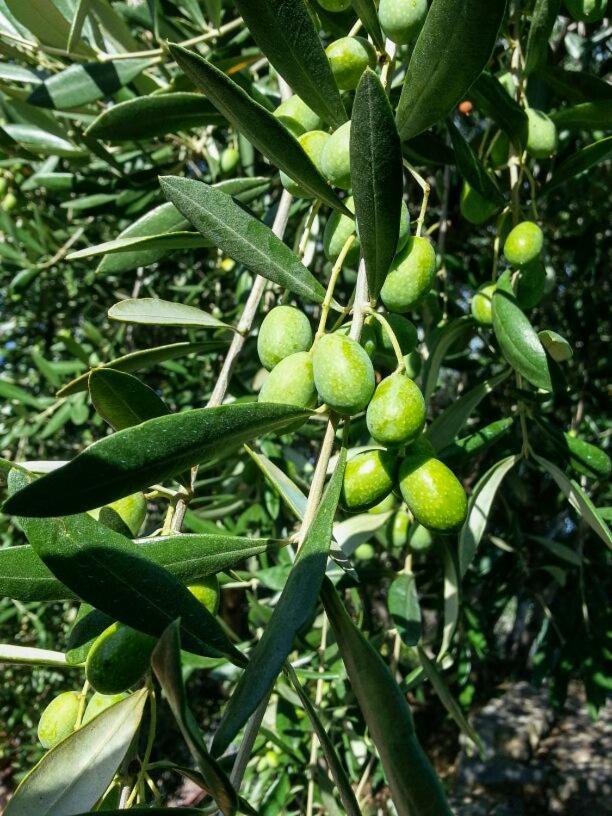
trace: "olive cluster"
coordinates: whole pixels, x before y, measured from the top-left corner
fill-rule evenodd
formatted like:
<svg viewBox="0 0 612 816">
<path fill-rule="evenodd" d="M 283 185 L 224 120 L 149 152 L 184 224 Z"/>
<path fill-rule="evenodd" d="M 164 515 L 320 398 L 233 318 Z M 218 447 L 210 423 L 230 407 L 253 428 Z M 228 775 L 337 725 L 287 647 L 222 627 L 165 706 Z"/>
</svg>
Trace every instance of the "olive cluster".
<svg viewBox="0 0 612 816">
<path fill-rule="evenodd" d="M 517 301 L 523 309 L 530 309 L 539 303 L 546 289 L 547 283 L 547 272 L 541 259 L 544 243 L 544 237 L 541 228 L 532 221 L 523 221 L 516 225 L 508 234 L 504 242 L 503 253 L 508 264 L 516 270 L 515 287 Z M 488 282 L 479 287 L 471 302 L 471 312 L 476 321 L 482 325 L 489 325 L 493 324 L 492 300 L 496 287 L 495 282 Z"/>
</svg>

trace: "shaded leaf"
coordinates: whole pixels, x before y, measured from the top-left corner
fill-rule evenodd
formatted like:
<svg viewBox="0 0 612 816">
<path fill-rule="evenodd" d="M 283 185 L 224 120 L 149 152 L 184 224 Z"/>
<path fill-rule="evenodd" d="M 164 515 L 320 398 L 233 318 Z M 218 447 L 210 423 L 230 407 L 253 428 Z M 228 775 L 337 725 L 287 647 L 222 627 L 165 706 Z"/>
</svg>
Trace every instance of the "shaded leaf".
<svg viewBox="0 0 612 816">
<path fill-rule="evenodd" d="M 612 99 L 612 85 L 591 73 L 574 70 L 567 70 L 559 65 L 544 65 L 538 71 L 538 78 L 542 79 L 557 93 L 565 99 L 574 103 L 593 101 L 599 99 Z"/>
<path fill-rule="evenodd" d="M 71 261 L 102 255 L 132 252 L 151 252 L 163 249 L 164 253 L 178 250 L 210 247 L 210 242 L 206 241 L 199 233 L 187 231 L 176 231 L 160 235 L 119 238 L 73 252 L 66 256 L 66 260 Z"/>
<path fill-rule="evenodd" d="M 68 40 L 66 47 L 68 52 L 73 51 L 81 37 L 82 30 L 91 6 L 91 0 L 78 0 L 70 28 Z"/>
<path fill-rule="evenodd" d="M 380 80 L 372 70 L 366 69 L 358 85 L 353 106 L 350 133 L 350 163 L 356 216 L 365 263 L 370 297 L 377 298 L 395 254 L 399 234 L 403 186 L 403 174 L 401 145 L 390 104 Z"/>
<path fill-rule="evenodd" d="M 156 393 L 138 379 L 127 373 L 108 368 L 101 368 L 91 372 L 89 379 L 89 393 L 97 412 L 117 431 L 153 418 L 169 414 L 170 410 Z"/>
<path fill-rule="evenodd" d="M 582 148 L 557 166 L 551 177 L 541 190 L 541 196 L 546 195 L 568 181 L 574 179 L 593 167 L 609 159 L 612 155 L 612 136 L 608 136 Z"/>
<path fill-rule="evenodd" d="M 528 130 L 528 120 L 524 109 L 513 99 L 509 95 L 498 79 L 487 72 L 483 72 L 471 89 L 469 95 L 479 109 L 488 117 L 492 119 L 509 138 L 518 149 L 522 149 L 526 145 Z"/>
<path fill-rule="evenodd" d="M 389 588 L 387 601 L 390 614 L 398 634 L 401 639 L 406 645 L 415 646 L 420 640 L 422 632 L 421 613 L 415 577 L 412 572 L 400 574 L 394 579 Z"/>
<path fill-rule="evenodd" d="M 447 125 L 454 151 L 457 167 L 460 173 L 470 186 L 478 192 L 484 198 L 500 207 L 505 204 L 505 199 L 500 191 L 494 176 L 490 174 L 473 150 L 471 146 L 463 137 L 449 118 Z"/>
<path fill-rule="evenodd" d="M 351 0 L 351 4 L 355 12 L 362 22 L 366 30 L 371 37 L 376 46 L 379 51 L 383 51 L 385 46 L 385 39 L 379 22 L 377 9 L 374 0 Z"/>
<path fill-rule="evenodd" d="M 585 102 L 569 107 L 564 107 L 557 111 L 552 113 L 551 117 L 558 128 L 575 128 L 596 129 L 601 128 L 608 129 L 612 120 L 612 99 L 602 99 L 589 102 Z"/>
<path fill-rule="evenodd" d="M 5 0 L 6 6 L 15 18 L 42 43 L 62 50 L 66 48 L 70 32 L 70 25 L 65 18 L 51 0 L 11 0 Z M 93 50 L 84 43 L 79 43 L 74 52 L 94 56 Z"/>
<path fill-rule="evenodd" d="M 428 359 L 426 363 L 422 377 L 424 386 L 423 391 L 426 403 L 428 402 L 437 384 L 440 368 L 446 356 L 458 341 L 467 337 L 473 332 L 474 324 L 473 320 L 467 316 L 453 320 L 444 326 L 434 338 Z"/>
<path fill-rule="evenodd" d="M 561 4 L 559 0 L 536 0 L 531 19 L 527 44 L 524 70 L 526 75 L 531 74 L 546 62 L 548 54 L 548 45 Z"/>
</svg>

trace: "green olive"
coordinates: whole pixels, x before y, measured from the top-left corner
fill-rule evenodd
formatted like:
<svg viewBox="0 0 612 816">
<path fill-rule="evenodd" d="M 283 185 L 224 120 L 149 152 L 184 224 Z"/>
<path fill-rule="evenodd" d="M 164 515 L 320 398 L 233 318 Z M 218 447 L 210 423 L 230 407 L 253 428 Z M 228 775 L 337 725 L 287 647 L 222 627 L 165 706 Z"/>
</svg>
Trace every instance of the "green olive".
<svg viewBox="0 0 612 816">
<path fill-rule="evenodd" d="M 356 221 L 334 209 L 328 218 L 323 237 L 323 246 L 325 254 L 328 260 L 335 262 L 348 238 L 357 231 Z M 406 244 L 409 238 L 410 226 L 410 218 L 406 203 L 402 202 L 399 234 L 397 251 L 399 252 Z M 346 266 L 356 266 L 360 253 L 360 241 L 357 235 L 347 254 L 345 261 Z M 354 213 L 354 198 L 350 196 L 345 199 L 344 203 L 350 211 Z"/>
<path fill-rule="evenodd" d="M 569 13 L 573 19 L 579 22 L 594 23 L 599 22 L 606 15 L 607 4 L 608 0 L 565 0 L 565 5 Z"/>
<path fill-rule="evenodd" d="M 434 248 L 429 239 L 422 237 L 411 237 L 402 251 L 396 255 L 386 279 L 381 290 L 381 299 L 388 310 L 394 312 L 407 312 L 419 303 L 432 287 L 435 278 L 436 266 L 436 256 Z"/>
<path fill-rule="evenodd" d="M 486 199 L 466 182 L 463 186 L 460 198 L 460 211 L 462 215 L 466 220 L 475 225 L 480 225 L 484 223 L 488 220 L 498 211 L 499 207 Z"/>
<path fill-rule="evenodd" d="M 393 488 L 396 461 L 394 456 L 385 451 L 379 450 L 370 450 L 358 454 L 347 462 L 344 477 L 341 501 L 346 510 L 355 512 L 371 508 L 378 504 L 390 494 Z"/>
<path fill-rule="evenodd" d="M 367 511 L 373 515 L 380 515 L 388 513 L 394 510 L 397 502 L 393 493 L 391 493 Z"/>
<path fill-rule="evenodd" d="M 186 587 L 196 598 L 212 615 L 216 615 L 219 609 L 220 599 L 220 587 L 217 575 L 210 575 Z"/>
<path fill-rule="evenodd" d="M 354 559 L 360 561 L 367 561 L 371 560 L 375 557 L 376 553 L 374 548 L 372 544 L 365 542 L 367 543 L 360 544 L 355 550 L 353 554 Z"/>
<path fill-rule="evenodd" d="M 377 337 L 375 328 L 371 322 L 371 318 L 368 318 L 363 325 L 360 337 L 360 344 L 364 349 L 370 358 L 372 360 L 377 348 Z M 350 324 L 344 324 L 337 332 L 349 337 L 351 328 Z"/>
<path fill-rule="evenodd" d="M 17 205 L 17 198 L 13 192 L 9 191 L 4 197 L 0 206 L 3 211 L 8 213 L 15 209 Z"/>
<path fill-rule="evenodd" d="M 463 486 L 449 468 L 440 461 L 426 452 L 420 452 L 411 449 L 401 464 L 399 474 L 399 484 L 402 497 L 418 523 L 430 530 L 441 532 L 449 532 L 461 525 L 465 519 L 467 511 L 467 499 Z"/>
<path fill-rule="evenodd" d="M 339 127 L 329 138 L 323 148 L 321 158 L 321 167 L 323 174 L 333 186 L 348 190 L 351 186 L 350 163 L 350 120 Z"/>
<path fill-rule="evenodd" d="M 530 221 L 523 221 L 515 226 L 510 232 L 507 237 L 504 244 L 504 255 L 509 264 L 513 266 L 522 267 L 530 263 L 539 257 L 542 251 L 544 238 L 542 231 L 538 225 Z"/>
<path fill-rule="evenodd" d="M 399 343 L 401 350 L 404 355 L 408 355 L 415 349 L 418 342 L 418 336 L 416 327 L 409 319 L 397 314 L 389 314 L 385 316 Z M 378 349 L 384 354 L 394 354 L 393 345 L 387 331 L 380 321 L 376 321 Z"/>
<path fill-rule="evenodd" d="M 74 732 L 79 710 L 81 695 L 76 691 L 66 691 L 55 697 L 44 710 L 38 723 L 38 738 L 42 746 L 46 749 L 50 749 Z"/>
<path fill-rule="evenodd" d="M 378 11 L 379 21 L 386 36 L 398 45 L 409 43 L 416 39 L 426 18 L 427 12 L 427 0 L 380 0 Z"/>
<path fill-rule="evenodd" d="M 89 515 L 111 529 L 121 532 L 125 526 L 132 536 L 137 535 L 146 517 L 147 511 L 147 503 L 143 493 L 136 493 L 117 500 L 103 507 L 87 511 Z"/>
<path fill-rule="evenodd" d="M 330 12 L 335 13 L 344 11 L 348 9 L 351 4 L 351 0 L 316 0 L 322 8 Z"/>
<path fill-rule="evenodd" d="M 545 290 L 546 278 L 546 269 L 539 258 L 524 266 L 520 271 L 517 279 L 516 292 L 517 301 L 522 309 L 530 309 L 537 305 L 541 300 Z"/>
<path fill-rule="evenodd" d="M 114 623 L 101 633 L 94 642 L 88 654 L 86 664 L 86 677 L 91 686 L 101 694 L 112 695 L 126 691 L 140 680 L 148 669 L 152 651 L 155 645 L 155 638 L 119 623 Z"/>
<path fill-rule="evenodd" d="M 425 422 L 426 410 L 423 396 L 417 385 L 402 373 L 394 373 L 380 382 L 368 407 L 366 417 L 367 427 L 373 438 L 381 444 L 394 445 L 410 444 L 421 432 Z"/>
<path fill-rule="evenodd" d="M 238 150 L 233 147 L 227 147 L 222 152 L 220 158 L 220 169 L 223 174 L 228 175 L 234 171 L 240 162 L 240 156 Z"/>
<path fill-rule="evenodd" d="M 416 351 L 404 356 L 405 371 L 407 376 L 412 379 L 418 377 L 422 367 L 422 358 L 418 351 Z"/>
<path fill-rule="evenodd" d="M 543 112 L 530 108 L 526 110 L 528 122 L 527 151 L 532 157 L 542 159 L 551 157 L 556 152 L 557 146 L 557 131 L 555 123 Z"/>
<path fill-rule="evenodd" d="M 423 552 L 430 549 L 433 543 L 433 538 L 430 531 L 421 525 L 419 524 L 414 524 L 410 529 L 408 535 L 408 542 L 410 550 L 414 552 Z"/>
<path fill-rule="evenodd" d="M 312 356 L 308 352 L 298 352 L 285 358 L 274 367 L 265 381 L 259 393 L 258 401 L 260 402 L 288 404 L 303 408 L 315 408 L 317 399 L 314 382 Z M 303 424 L 303 420 L 298 420 L 298 424 L 294 427 L 299 427 Z"/>
<path fill-rule="evenodd" d="M 477 322 L 482 325 L 492 325 L 493 320 L 492 315 L 492 297 L 496 287 L 496 283 L 492 282 L 481 285 L 472 298 L 471 303 L 471 311 L 472 315 Z"/>
<path fill-rule="evenodd" d="M 346 415 L 351 415 L 362 411 L 370 401 L 375 387 L 375 379 L 373 367 L 367 352 L 355 340 L 337 333 L 325 335 L 315 342 L 313 349 L 313 368 L 315 385 L 321 399 L 332 409 Z"/>
<path fill-rule="evenodd" d="M 82 721 L 82 725 L 86 724 L 104 711 L 129 696 L 124 692 L 118 694 L 106 695 L 95 692 L 87 704 Z"/>
<path fill-rule="evenodd" d="M 294 94 L 286 100 L 274 111 L 274 115 L 297 137 L 309 131 L 317 131 L 321 129 L 323 123 L 319 116 L 306 105 L 300 97 Z"/>
<path fill-rule="evenodd" d="M 510 142 L 506 134 L 501 131 L 499 131 L 495 137 L 489 154 L 489 158 L 492 166 L 495 168 L 501 167 L 507 164 L 509 157 Z"/>
<path fill-rule="evenodd" d="M 407 536 L 410 525 L 412 522 L 412 516 L 402 505 L 389 521 L 385 529 L 386 542 L 395 550 L 402 550 L 407 541 Z"/>
<path fill-rule="evenodd" d="M 307 316 L 296 308 L 288 306 L 277 306 L 266 315 L 260 327 L 257 344 L 258 355 L 263 366 L 269 370 L 275 367 L 281 360 L 295 353 L 307 351 L 311 348 L 313 339 L 312 330 Z"/>
<path fill-rule="evenodd" d="M 366 38 L 345 36 L 329 44 L 325 50 L 331 66 L 332 72 L 340 90 L 351 90 L 356 88 L 363 73 L 367 67 L 374 68 L 376 64 L 376 52 L 373 45 Z"/>
<path fill-rule="evenodd" d="M 321 130 L 312 130 L 298 136 L 298 141 L 306 154 L 311 160 L 317 169 L 322 173 L 322 154 L 325 146 L 330 138 L 329 134 Z M 281 182 L 287 191 L 296 197 L 307 198 L 313 198 L 312 194 L 303 188 L 295 181 L 281 170 L 280 175 Z"/>
</svg>

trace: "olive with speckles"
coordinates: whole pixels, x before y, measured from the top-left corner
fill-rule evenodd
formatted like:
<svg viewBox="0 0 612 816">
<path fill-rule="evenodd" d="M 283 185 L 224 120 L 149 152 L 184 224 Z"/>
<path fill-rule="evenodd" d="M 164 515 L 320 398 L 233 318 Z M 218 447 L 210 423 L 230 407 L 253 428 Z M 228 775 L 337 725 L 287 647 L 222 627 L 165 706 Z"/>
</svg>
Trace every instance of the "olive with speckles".
<svg viewBox="0 0 612 816">
<path fill-rule="evenodd" d="M 398 253 L 392 263 L 388 274 L 381 290 L 381 299 L 388 310 L 392 312 L 407 312 L 419 303 L 424 296 L 430 291 L 434 281 L 436 270 L 436 255 L 431 241 L 423 237 L 414 237 L 409 239 L 404 249 Z"/>
<path fill-rule="evenodd" d="M 313 339 L 312 330 L 307 316 L 296 308 L 289 306 L 277 306 L 268 313 L 261 324 L 257 342 L 257 348 L 260 361 L 266 369 L 271 370 L 283 359 L 298 352 L 307 351 L 311 348 Z"/>
<path fill-rule="evenodd" d="M 427 0 L 380 0 L 378 15 L 381 26 L 387 37 L 398 45 L 410 43 L 416 39 L 421 29 L 427 14 Z"/>
<path fill-rule="evenodd" d="M 333 262 L 337 260 L 344 245 L 350 236 L 358 231 L 356 221 L 334 209 L 327 221 L 323 237 L 323 247 L 327 259 Z M 410 218 L 406 203 L 402 202 L 397 252 L 399 252 L 406 244 L 409 238 L 410 224 Z M 345 266 L 356 266 L 360 255 L 360 241 L 357 234 L 346 256 L 345 261 Z M 354 198 L 350 196 L 345 199 L 344 203 L 349 210 L 354 213 Z"/>
<path fill-rule="evenodd" d="M 348 190 L 351 186 L 350 159 L 350 120 L 339 127 L 329 138 L 322 149 L 321 158 L 321 169 L 324 175 L 333 186 Z"/>
<path fill-rule="evenodd" d="M 330 43 L 325 50 L 336 82 L 340 90 L 352 90 L 356 88 L 362 75 L 366 68 L 374 68 L 376 64 L 376 52 L 373 45 L 366 38 L 346 36 Z"/>
<path fill-rule="evenodd" d="M 194 583 L 187 586 L 188 589 L 196 598 L 212 615 L 216 615 L 219 609 L 220 599 L 220 590 L 219 581 L 217 575 L 210 575 Z"/>
<path fill-rule="evenodd" d="M 516 225 L 510 232 L 505 240 L 503 252 L 506 259 L 511 266 L 523 267 L 530 263 L 539 257 L 543 248 L 544 237 L 541 229 L 538 225 L 531 221 L 523 221 Z"/>
<path fill-rule="evenodd" d="M 321 130 L 312 130 L 299 135 L 297 139 L 306 154 L 319 171 L 323 173 L 321 162 L 323 150 L 327 142 L 331 138 L 329 134 Z M 298 183 L 281 170 L 280 175 L 281 182 L 287 191 L 296 197 L 307 198 L 314 198 L 313 194 L 303 188 Z"/>
<path fill-rule="evenodd" d="M 452 531 L 461 525 L 465 519 L 467 511 L 467 498 L 463 487 L 457 478 L 447 466 L 427 452 L 411 449 L 401 463 L 399 473 L 399 484 L 401 495 L 418 523 L 427 529 L 443 533 Z"/>
<path fill-rule="evenodd" d="M 280 361 L 270 373 L 259 392 L 258 401 L 266 403 L 278 403 L 292 405 L 303 408 L 315 408 L 317 399 L 314 382 L 312 356 L 307 352 L 298 352 L 287 357 Z M 297 420 L 295 426 L 292 422 L 286 432 L 293 430 L 302 425 L 304 420 Z"/>
<path fill-rule="evenodd" d="M 372 318 L 368 318 L 364 323 L 361 332 L 359 342 L 371 359 L 373 358 L 377 348 L 377 337 L 375 329 L 371 322 Z M 349 336 L 351 327 L 349 323 L 347 323 L 337 330 L 337 332 L 346 336 Z"/>
<path fill-rule="evenodd" d="M 128 694 L 124 692 L 112 695 L 106 695 L 95 692 L 88 702 L 83 716 L 82 725 L 86 724 L 104 711 L 122 700 L 127 698 Z"/>
<path fill-rule="evenodd" d="M 140 492 L 119 499 L 103 507 L 87 511 L 89 515 L 108 527 L 122 533 L 128 531 L 133 536 L 137 535 L 146 517 L 147 511 L 147 503 L 144 495 Z"/>
<path fill-rule="evenodd" d="M 346 510 L 355 512 L 368 509 L 377 505 L 390 494 L 393 488 L 396 463 L 396 457 L 383 450 L 371 450 L 359 453 L 347 462 L 344 476 L 341 501 Z"/>
<path fill-rule="evenodd" d="M 38 723 L 38 738 L 42 746 L 46 749 L 50 749 L 67 737 L 74 731 L 78 715 L 80 703 L 80 693 L 75 691 L 66 691 L 55 697 L 44 710 Z"/>
<path fill-rule="evenodd" d="M 278 106 L 274 112 L 274 116 L 280 121 L 292 132 L 294 136 L 298 137 L 309 131 L 317 131 L 321 129 L 323 123 L 319 116 L 298 96 L 294 94 Z"/>
<path fill-rule="evenodd" d="M 156 642 L 155 638 L 119 623 L 114 623 L 101 633 L 94 642 L 88 654 L 86 664 L 86 678 L 94 690 L 106 695 L 111 695 L 121 693 L 137 683 L 143 676 L 149 667 L 151 654 Z"/>
<path fill-rule="evenodd" d="M 381 444 L 390 445 L 402 445 L 411 443 L 421 432 L 425 422 L 426 412 L 424 398 L 418 386 L 403 373 L 396 372 L 380 382 L 368 407 L 366 417 L 367 427 L 373 438 Z"/>
<path fill-rule="evenodd" d="M 374 391 L 375 383 L 374 369 L 367 353 L 358 342 L 337 332 L 323 336 L 315 342 L 313 349 L 313 366 L 315 386 L 322 401 L 332 409 L 344 415 L 351 415 L 362 411 L 368 404 Z"/>
</svg>

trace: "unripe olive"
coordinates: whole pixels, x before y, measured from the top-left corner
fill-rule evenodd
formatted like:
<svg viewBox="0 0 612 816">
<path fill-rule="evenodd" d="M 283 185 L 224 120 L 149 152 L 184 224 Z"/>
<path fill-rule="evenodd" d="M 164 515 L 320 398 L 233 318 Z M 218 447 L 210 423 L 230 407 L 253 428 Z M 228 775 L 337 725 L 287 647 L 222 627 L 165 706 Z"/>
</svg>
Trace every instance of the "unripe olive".
<svg viewBox="0 0 612 816">
<path fill-rule="evenodd" d="M 9 191 L 4 197 L 2 201 L 1 208 L 4 212 L 11 212 L 17 205 L 17 199 L 14 193 Z"/>
<path fill-rule="evenodd" d="M 86 724 L 107 709 L 124 699 L 129 695 L 125 692 L 111 695 L 106 695 L 95 692 L 88 702 L 83 716 L 82 725 Z"/>
<path fill-rule="evenodd" d="M 387 452 L 380 450 L 370 450 L 358 454 L 347 462 L 344 476 L 341 501 L 346 510 L 356 512 L 373 507 L 390 494 L 393 488 L 395 468 L 395 457 Z"/>
<path fill-rule="evenodd" d="M 543 112 L 530 108 L 526 110 L 528 121 L 528 131 L 526 148 L 528 153 L 535 158 L 549 158 L 556 152 L 557 146 L 557 131 L 555 123 Z"/>
<path fill-rule="evenodd" d="M 312 331 L 308 318 L 304 313 L 291 306 L 277 306 L 266 315 L 260 327 L 257 344 L 258 355 L 263 366 L 269 370 L 273 368 L 283 359 L 298 352 L 309 350 L 312 345 L 313 338 Z"/>
<path fill-rule="evenodd" d="M 503 166 L 508 162 L 510 145 L 509 140 L 505 133 L 499 131 L 493 143 L 489 156 L 490 161 L 493 167 L 496 168 Z"/>
<path fill-rule="evenodd" d="M 329 44 L 325 50 L 339 90 L 351 90 L 356 88 L 363 73 L 367 67 L 374 68 L 376 64 L 376 52 L 373 45 L 366 38 L 345 36 Z"/>
<path fill-rule="evenodd" d="M 605 16 L 608 0 L 565 0 L 565 5 L 569 13 L 573 19 L 580 22 L 593 23 L 599 22 Z"/>
<path fill-rule="evenodd" d="M 522 309 L 531 309 L 539 303 L 544 293 L 546 280 L 546 270 L 541 260 L 538 258 L 533 261 L 522 268 L 519 273 L 516 288 L 516 295 L 518 303 Z"/>
<path fill-rule="evenodd" d="M 386 319 L 394 333 L 399 343 L 401 351 L 405 355 L 409 354 L 415 349 L 418 342 L 418 336 L 416 327 L 409 319 L 397 314 L 387 314 Z M 394 353 L 393 345 L 388 333 L 383 325 L 380 321 L 376 321 L 378 347 L 382 353 L 390 354 Z"/>
<path fill-rule="evenodd" d="M 42 746 L 46 749 L 50 749 L 74 732 L 80 704 L 80 693 L 75 691 L 68 691 L 60 694 L 51 701 L 42 713 L 38 726 L 38 738 Z"/>
<path fill-rule="evenodd" d="M 436 269 L 436 256 L 435 251 L 429 239 L 422 237 L 411 237 L 406 246 L 394 259 L 380 293 L 382 301 L 388 310 L 394 312 L 407 312 L 416 305 L 430 290 L 434 281 Z"/>
<path fill-rule="evenodd" d="M 353 554 L 354 558 L 359 561 L 368 561 L 374 558 L 376 553 L 374 548 L 372 544 L 366 542 L 358 546 L 355 550 Z"/>
<path fill-rule="evenodd" d="M 496 287 L 496 283 L 492 282 L 481 285 L 472 298 L 471 303 L 471 311 L 472 315 L 477 322 L 482 325 L 492 325 L 493 320 L 492 315 L 492 297 Z"/>
<path fill-rule="evenodd" d="M 286 100 L 275 110 L 274 115 L 297 137 L 309 131 L 317 131 L 321 129 L 323 123 L 319 116 L 306 105 L 300 97 L 294 94 Z"/>
<path fill-rule="evenodd" d="M 91 686 L 101 694 L 110 695 L 118 694 L 127 690 L 141 679 L 149 667 L 151 654 L 156 642 L 154 638 L 122 624 L 114 623 L 101 633 L 94 642 L 88 654 L 86 664 L 86 677 Z"/>
<path fill-rule="evenodd" d="M 331 408 L 342 414 L 349 415 L 357 413 L 365 408 L 371 399 L 375 386 L 374 370 L 368 354 L 355 340 L 338 333 L 324 335 L 317 340 L 313 349 L 313 366 L 315 385 L 321 399 Z"/>
<path fill-rule="evenodd" d="M 381 0 L 378 9 L 379 20 L 382 28 L 387 37 L 397 44 L 406 44 L 416 39 L 421 29 L 427 14 L 427 0 Z"/>
<path fill-rule="evenodd" d="M 335 262 L 348 238 L 357 231 L 356 221 L 334 209 L 328 218 L 323 237 L 323 246 L 326 257 L 331 261 Z M 402 200 L 399 235 L 398 239 L 397 252 L 401 251 L 409 239 L 410 225 L 410 217 L 406 204 Z M 356 265 L 359 259 L 360 251 L 360 241 L 357 235 L 346 256 L 345 264 L 349 266 Z M 350 211 L 354 212 L 354 198 L 350 196 L 345 199 L 344 203 Z"/>
<path fill-rule="evenodd" d="M 228 175 L 234 171 L 238 165 L 240 160 L 240 156 L 238 150 L 234 147 L 227 147 L 222 152 L 220 158 L 220 168 L 222 173 Z"/>
<path fill-rule="evenodd" d="M 4 196 L 8 189 L 8 181 L 5 177 L 1 176 L 0 177 L 0 197 Z"/>
<path fill-rule="evenodd" d="M 333 13 L 345 11 L 349 8 L 351 4 L 351 0 L 316 0 L 322 8 L 328 11 Z"/>
<path fill-rule="evenodd" d="M 136 536 L 145 520 L 147 512 L 147 503 L 143 494 L 139 492 L 117 500 L 103 507 L 90 510 L 88 514 L 109 528 L 120 531 L 124 525 L 130 532 L 132 536 Z"/>
<path fill-rule="evenodd" d="M 510 232 L 507 237 L 504 244 L 504 255 L 509 264 L 513 266 L 522 267 L 532 262 L 540 256 L 543 246 L 544 237 L 542 231 L 538 225 L 530 221 L 523 221 L 515 226 Z"/>
<path fill-rule="evenodd" d="M 439 460 L 428 454 L 410 451 L 399 467 L 399 484 L 402 497 L 418 523 L 430 530 L 441 532 L 448 532 L 460 526 L 465 519 L 467 511 L 467 498 L 462 485 L 450 469 Z"/>
<path fill-rule="evenodd" d="M 373 515 L 380 515 L 391 512 L 396 507 L 396 499 L 392 492 L 367 511 Z"/>
<path fill-rule="evenodd" d="M 220 599 L 220 590 L 219 581 L 217 575 L 210 575 L 186 587 L 196 598 L 212 615 L 216 615 L 219 609 Z"/>
<path fill-rule="evenodd" d="M 368 429 L 373 438 L 382 444 L 395 445 L 410 444 L 421 432 L 425 422 L 426 410 L 423 396 L 417 385 L 402 373 L 394 373 L 380 382 L 367 409 L 366 420 Z"/>
<path fill-rule="evenodd" d="M 377 348 L 377 337 L 375 328 L 368 318 L 364 323 L 360 336 L 360 344 L 364 349 L 370 358 L 372 360 Z M 350 324 L 344 324 L 337 332 L 349 337 L 351 328 Z"/>
<path fill-rule="evenodd" d="M 272 402 L 293 405 L 303 408 L 315 408 L 317 399 L 314 382 L 312 358 L 311 354 L 306 352 L 298 352 L 280 361 L 270 373 L 259 392 L 258 401 L 268 403 Z M 287 432 L 302 425 L 304 420 L 298 420 L 296 425 L 291 425 Z"/>
<path fill-rule="evenodd" d="M 407 376 L 412 379 L 418 377 L 422 367 L 422 359 L 418 351 L 416 351 L 404 356 L 405 371 Z"/>
<path fill-rule="evenodd" d="M 386 529 L 386 535 L 387 541 L 393 549 L 400 550 L 404 547 L 407 541 L 408 530 L 412 521 L 412 515 L 408 513 L 404 507 L 400 507 L 393 517 L 390 520 Z"/>
<path fill-rule="evenodd" d="M 319 171 L 323 173 L 321 164 L 322 152 L 327 142 L 330 138 L 329 134 L 321 130 L 312 130 L 298 136 L 298 141 L 305 152 Z M 281 182 L 287 191 L 296 197 L 309 198 L 314 197 L 311 193 L 303 188 L 287 174 L 281 171 L 280 176 Z"/>
<path fill-rule="evenodd" d="M 408 535 L 408 542 L 410 550 L 414 552 L 423 552 L 430 549 L 433 543 L 433 538 L 430 531 L 421 525 L 419 524 L 414 524 L 410 529 Z"/>
<path fill-rule="evenodd" d="M 339 127 L 328 139 L 323 148 L 321 156 L 321 168 L 324 175 L 332 185 L 344 189 L 349 189 L 351 185 L 350 162 L 350 120 Z"/>
<path fill-rule="evenodd" d="M 460 211 L 462 215 L 466 220 L 475 225 L 481 225 L 494 215 L 498 211 L 499 207 L 486 199 L 466 182 L 465 182 L 462 189 L 460 200 Z"/>
</svg>

